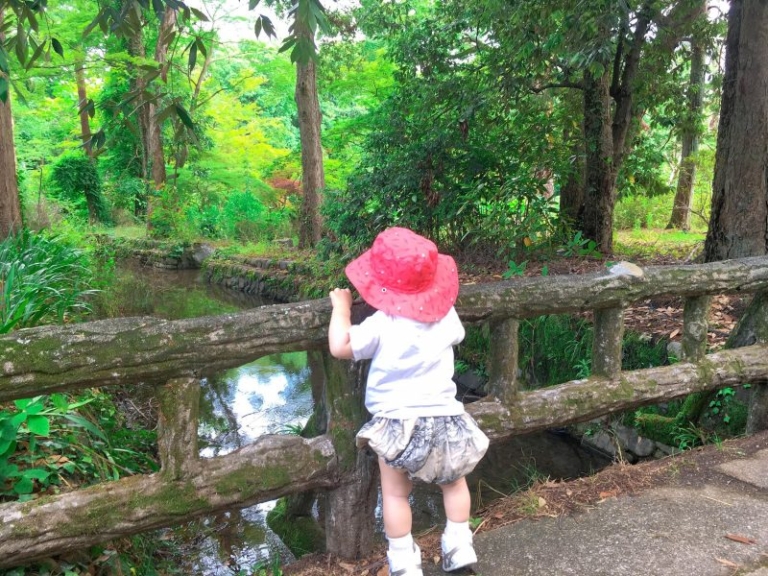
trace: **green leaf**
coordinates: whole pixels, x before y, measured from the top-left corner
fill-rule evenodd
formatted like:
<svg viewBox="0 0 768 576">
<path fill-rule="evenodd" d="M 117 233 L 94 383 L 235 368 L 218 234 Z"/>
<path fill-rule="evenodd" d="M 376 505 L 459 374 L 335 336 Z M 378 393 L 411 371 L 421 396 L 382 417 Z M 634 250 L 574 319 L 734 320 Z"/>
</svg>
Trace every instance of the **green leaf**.
<svg viewBox="0 0 768 576">
<path fill-rule="evenodd" d="M 22 476 L 26 478 L 38 480 L 46 480 L 50 476 L 50 472 L 43 469 L 37 468 L 33 468 L 24 470 Z"/>
<path fill-rule="evenodd" d="M 86 419 L 81 416 L 74 414 L 66 414 L 62 416 L 74 424 L 79 426 L 85 429 L 92 434 L 104 441 L 107 442 L 107 439 L 103 431 L 96 427 L 93 423 Z"/>
<path fill-rule="evenodd" d="M 271 20 L 266 16 L 262 15 L 257 18 L 254 28 L 257 39 L 262 31 L 270 38 L 276 38 L 276 31 L 274 26 Z"/>
<path fill-rule="evenodd" d="M 197 55 L 197 45 L 194 40 L 189 47 L 188 68 L 191 73 L 194 68 L 196 63 Z"/>
<path fill-rule="evenodd" d="M 8 99 L 9 84 L 5 77 L 0 76 L 0 99 L 4 104 L 7 103 Z"/>
<path fill-rule="evenodd" d="M 208 17 L 202 12 L 194 7 L 190 7 L 191 12 L 197 17 L 199 21 L 208 22 L 209 21 Z"/>
<path fill-rule="evenodd" d="M 51 43 L 54 50 L 54 51 L 62 57 L 64 56 L 64 51 L 63 47 L 61 43 L 57 38 L 53 37 L 51 39 Z"/>
<path fill-rule="evenodd" d="M 15 483 L 13 487 L 13 491 L 18 494 L 32 494 L 34 487 L 32 480 L 30 478 L 22 477 Z"/>
<path fill-rule="evenodd" d="M 36 416 L 29 416 L 26 423 L 29 431 L 40 436 L 49 436 L 50 432 L 50 421 L 48 417 L 44 416 Z"/>
<path fill-rule="evenodd" d="M 184 107 L 179 104 L 175 104 L 175 109 L 178 116 L 181 121 L 186 127 L 190 129 L 194 129 L 194 124 L 189 114 Z"/>
<path fill-rule="evenodd" d="M 249 10 L 253 10 L 259 5 L 260 1 L 261 0 L 249 0 Z"/>
<path fill-rule="evenodd" d="M 0 44 L 0 72 L 7 74 L 9 73 L 8 57 L 4 47 Z"/>
</svg>

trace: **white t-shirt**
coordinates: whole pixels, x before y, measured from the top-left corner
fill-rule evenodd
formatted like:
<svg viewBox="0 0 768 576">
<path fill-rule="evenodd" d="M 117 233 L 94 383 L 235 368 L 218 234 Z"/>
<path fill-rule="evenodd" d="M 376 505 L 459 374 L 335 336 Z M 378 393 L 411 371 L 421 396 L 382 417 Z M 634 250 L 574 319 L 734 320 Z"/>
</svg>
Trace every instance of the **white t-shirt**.
<svg viewBox="0 0 768 576">
<path fill-rule="evenodd" d="M 374 416 L 399 419 L 434 416 L 452 416 L 464 413 L 463 404 L 456 399 L 456 387 L 452 379 L 454 372 L 454 357 L 452 347 L 463 340 L 465 331 L 453 306 L 446 316 L 434 323 L 425 323 L 402 317 L 393 316 L 378 311 L 361 323 L 350 328 L 350 342 L 354 360 L 372 359 L 367 381 L 365 401 L 366 408 Z"/>
</svg>

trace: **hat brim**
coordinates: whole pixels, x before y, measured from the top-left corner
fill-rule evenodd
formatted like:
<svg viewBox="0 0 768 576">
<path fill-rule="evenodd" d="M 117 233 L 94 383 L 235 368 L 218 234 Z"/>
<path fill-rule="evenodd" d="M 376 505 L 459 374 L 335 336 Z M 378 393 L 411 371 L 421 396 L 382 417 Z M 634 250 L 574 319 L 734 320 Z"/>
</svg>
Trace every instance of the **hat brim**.
<svg viewBox="0 0 768 576">
<path fill-rule="evenodd" d="M 450 255 L 438 254 L 435 273 L 432 283 L 417 293 L 400 292 L 389 286 L 384 286 L 373 270 L 371 259 L 371 249 L 349 263 L 345 269 L 345 273 L 362 298 L 371 306 L 390 315 L 406 317 L 423 322 L 435 322 L 443 318 L 455 303 L 459 290 L 458 270 L 454 260 Z"/>
</svg>

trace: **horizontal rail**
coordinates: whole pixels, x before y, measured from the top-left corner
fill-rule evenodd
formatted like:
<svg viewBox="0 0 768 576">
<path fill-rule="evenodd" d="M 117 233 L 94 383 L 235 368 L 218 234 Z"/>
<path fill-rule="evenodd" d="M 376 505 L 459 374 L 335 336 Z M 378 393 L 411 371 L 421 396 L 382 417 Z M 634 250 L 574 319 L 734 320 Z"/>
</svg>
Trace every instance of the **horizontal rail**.
<svg viewBox="0 0 768 576">
<path fill-rule="evenodd" d="M 630 410 L 643 406 L 683 397 L 689 394 L 749 383 L 753 384 L 768 382 L 768 344 L 759 344 L 751 346 L 720 351 L 706 356 L 695 363 L 683 362 L 669 366 L 627 371 L 613 378 L 592 377 L 528 392 L 521 392 L 507 407 L 496 399 L 484 399 L 468 405 L 467 410 L 491 439 L 495 440 L 590 420 L 612 413 Z"/>
<path fill-rule="evenodd" d="M 254 443 L 228 455 L 200 461 L 198 473 L 187 481 L 168 481 L 162 474 L 138 475 L 55 496 L 46 496 L 33 501 L 0 505 L 0 568 L 19 565 L 41 558 L 87 547 L 119 537 L 188 521 L 202 515 L 248 506 L 290 494 L 338 485 L 337 458 L 330 440 L 326 435 L 308 440 L 294 436 L 263 436 Z"/>
<path fill-rule="evenodd" d="M 179 376 L 206 376 L 222 370 L 236 367 L 271 353 L 324 348 L 327 344 L 327 329 L 331 308 L 326 298 L 302 303 L 268 306 L 232 314 L 174 321 L 143 317 L 106 320 L 63 326 L 49 326 L 20 330 L 0 338 L 0 402 L 66 389 L 142 382 L 160 384 Z M 626 306 L 631 302 L 662 295 L 696 296 L 726 293 L 752 292 L 768 287 L 768 256 L 696 265 L 647 267 L 642 277 L 602 273 L 534 278 L 480 285 L 462 286 L 457 306 L 460 317 L 466 323 L 526 318 L 555 313 L 569 313 Z M 367 307 L 356 304 L 354 314 L 359 318 L 366 314 Z"/>
<path fill-rule="evenodd" d="M 263 436 L 254 443 L 228 455 L 210 459 L 199 459 L 186 480 L 170 481 L 161 474 L 140 475 L 56 496 L 48 496 L 29 502 L 0 505 L 0 568 L 22 564 L 43 557 L 89 546 L 117 537 L 184 522 L 199 516 L 227 509 L 241 508 L 290 494 L 338 486 L 338 459 L 328 435 L 308 440 L 294 436 Z M 499 400 L 481 400 L 466 407 L 493 441 L 508 437 L 593 419 L 611 413 L 684 396 L 691 393 L 768 380 L 768 344 L 711 353 L 696 364 L 688 363 L 626 372 L 613 379 L 593 378 L 572 381 L 556 386 L 518 394 L 507 408 Z"/>
</svg>

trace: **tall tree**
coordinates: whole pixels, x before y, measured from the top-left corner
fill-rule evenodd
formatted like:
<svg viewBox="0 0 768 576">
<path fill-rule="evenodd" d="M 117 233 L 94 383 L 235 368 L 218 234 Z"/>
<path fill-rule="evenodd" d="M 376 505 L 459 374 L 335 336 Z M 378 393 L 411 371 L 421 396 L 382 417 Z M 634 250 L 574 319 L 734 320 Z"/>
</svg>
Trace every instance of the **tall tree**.
<svg viewBox="0 0 768 576">
<path fill-rule="evenodd" d="M 331 29 L 324 8 L 320 0 L 298 0 L 289 11 L 292 23 L 280 51 L 291 50 L 290 57 L 292 62 L 296 62 L 296 76 L 295 99 L 297 107 L 301 146 L 302 168 L 302 200 L 299 219 L 299 246 L 303 248 L 313 247 L 320 240 L 322 233 L 322 220 L 319 209 L 321 202 L 321 193 L 325 186 L 325 182 L 321 136 L 321 114 L 317 89 L 317 47 L 315 38 L 319 31 L 327 32 Z M 274 35 L 274 28 L 270 20 L 261 14 L 257 19 L 255 26 L 257 36 L 263 31 L 269 35 Z M 266 4 L 284 9 L 284 3 L 280 0 L 270 0 Z M 259 0 L 252 0 L 250 5 L 253 9 L 259 4 Z"/>
<path fill-rule="evenodd" d="M 694 38 L 691 42 L 690 77 L 687 93 L 688 110 L 683 122 L 681 137 L 681 158 L 677 185 L 672 212 L 667 228 L 675 228 L 685 230 L 689 230 L 691 208 L 696 174 L 696 154 L 699 148 L 699 139 L 704 87 L 704 52 L 702 44 Z"/>
<path fill-rule="evenodd" d="M 15 154 L 9 85 L 9 67 L 5 51 L 3 49 L 0 53 L 0 241 L 18 230 L 22 227 L 21 211 L 16 171 L 16 158 Z M 0 51 L 5 43 L 5 35 L 0 27 Z M 0 23 L 4 22 L 4 9 L 0 4 Z"/>
<path fill-rule="evenodd" d="M 768 82 L 768 3 L 762 0 L 732 0 L 728 18 L 728 30 L 725 67 L 718 135 L 710 221 L 704 251 L 705 261 L 713 261 L 766 254 L 768 243 L 768 138 L 768 99 L 765 94 Z"/>
<path fill-rule="evenodd" d="M 317 62 L 311 58 L 304 62 L 296 61 L 296 76 L 295 99 L 297 107 L 301 146 L 302 170 L 302 204 L 300 209 L 299 248 L 311 248 L 319 242 L 322 232 L 322 221 L 319 210 L 321 200 L 320 196 L 325 186 L 323 159 L 323 151 L 321 141 L 321 114 L 317 89 Z M 298 37 L 304 41 L 313 41 L 313 34 L 309 25 L 299 17 L 299 10 L 297 10 L 295 25 Z"/>
</svg>

